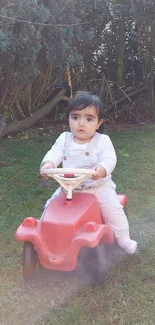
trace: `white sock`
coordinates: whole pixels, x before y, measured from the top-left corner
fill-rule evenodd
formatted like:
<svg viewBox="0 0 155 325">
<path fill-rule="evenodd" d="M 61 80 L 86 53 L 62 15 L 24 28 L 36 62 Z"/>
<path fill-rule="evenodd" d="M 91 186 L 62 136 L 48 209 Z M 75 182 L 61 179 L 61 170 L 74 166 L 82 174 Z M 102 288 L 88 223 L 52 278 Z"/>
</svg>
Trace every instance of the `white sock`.
<svg viewBox="0 0 155 325">
<path fill-rule="evenodd" d="M 129 238 L 124 237 L 122 238 L 117 238 L 118 245 L 122 248 L 129 254 L 134 254 L 137 248 L 137 242 L 133 240 L 132 240 Z"/>
</svg>

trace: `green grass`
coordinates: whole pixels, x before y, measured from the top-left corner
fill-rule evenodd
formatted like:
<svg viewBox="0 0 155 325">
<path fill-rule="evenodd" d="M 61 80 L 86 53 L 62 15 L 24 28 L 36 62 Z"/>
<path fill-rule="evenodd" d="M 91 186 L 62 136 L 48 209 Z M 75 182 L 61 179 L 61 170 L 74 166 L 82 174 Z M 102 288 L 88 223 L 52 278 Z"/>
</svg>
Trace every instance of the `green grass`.
<svg viewBox="0 0 155 325">
<path fill-rule="evenodd" d="M 22 278 L 22 246 L 14 240 L 14 234 L 17 227 L 24 218 L 31 215 L 39 218 L 45 201 L 51 194 L 57 185 L 51 181 L 48 186 L 42 182 L 39 176 L 39 165 L 45 153 L 51 146 L 57 136 L 31 136 L 27 139 L 12 139 L 0 141 L 0 262 L 0 325 L 95 325 L 155 325 L 155 319 L 155 209 L 155 127 L 124 130 L 111 130 L 107 132 L 110 136 L 117 151 L 118 163 L 113 178 L 117 185 L 117 191 L 126 193 L 129 199 L 128 206 L 129 219 L 132 237 L 138 240 L 140 253 L 133 257 L 128 257 L 124 254 L 113 257 L 113 251 L 111 255 L 111 266 L 108 271 L 108 275 L 106 283 L 94 286 L 77 274 L 69 275 L 51 274 L 44 273 L 44 282 L 37 281 L 28 286 L 24 285 Z"/>
</svg>

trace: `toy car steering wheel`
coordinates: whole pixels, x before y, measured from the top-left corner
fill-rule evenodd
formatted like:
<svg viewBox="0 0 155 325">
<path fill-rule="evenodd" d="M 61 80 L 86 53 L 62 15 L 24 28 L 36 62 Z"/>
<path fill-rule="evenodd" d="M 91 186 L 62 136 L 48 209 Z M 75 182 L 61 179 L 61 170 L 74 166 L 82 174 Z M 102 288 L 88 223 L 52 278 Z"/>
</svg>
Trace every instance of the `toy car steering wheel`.
<svg viewBox="0 0 155 325">
<path fill-rule="evenodd" d="M 84 169 L 66 168 L 54 168 L 46 169 L 46 168 L 42 171 L 49 177 L 51 177 L 55 179 L 67 192 L 67 200 L 71 200 L 72 198 L 72 193 L 73 189 L 77 187 L 81 182 L 95 174 L 95 171 L 93 170 Z"/>
</svg>

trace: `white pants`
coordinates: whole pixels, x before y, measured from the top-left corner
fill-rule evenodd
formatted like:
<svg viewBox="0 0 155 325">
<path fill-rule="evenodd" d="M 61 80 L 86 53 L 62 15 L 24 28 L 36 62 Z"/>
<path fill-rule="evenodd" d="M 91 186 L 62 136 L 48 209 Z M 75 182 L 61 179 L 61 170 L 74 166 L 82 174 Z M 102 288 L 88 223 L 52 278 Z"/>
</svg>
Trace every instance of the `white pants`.
<svg viewBox="0 0 155 325">
<path fill-rule="evenodd" d="M 123 208 L 118 199 L 115 189 L 107 184 L 97 187 L 93 187 L 86 189 L 77 190 L 77 192 L 81 191 L 87 193 L 91 193 L 95 195 L 97 199 L 100 208 L 101 214 L 103 218 L 105 223 L 111 227 L 115 234 L 116 238 L 124 237 L 129 238 L 130 238 L 129 231 L 129 226 L 127 218 L 124 212 Z M 45 207 L 46 208 L 51 201 L 52 200 L 56 197 L 60 195 L 61 191 L 61 190 L 60 186 L 54 193 L 50 199 L 46 202 Z"/>
</svg>

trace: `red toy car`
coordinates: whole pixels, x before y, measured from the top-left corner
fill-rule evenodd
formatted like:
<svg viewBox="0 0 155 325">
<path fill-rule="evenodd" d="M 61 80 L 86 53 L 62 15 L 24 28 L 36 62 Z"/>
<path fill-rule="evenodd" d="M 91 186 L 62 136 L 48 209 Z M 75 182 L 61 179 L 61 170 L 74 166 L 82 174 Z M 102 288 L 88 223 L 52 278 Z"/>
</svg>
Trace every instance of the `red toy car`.
<svg viewBox="0 0 155 325">
<path fill-rule="evenodd" d="M 38 262 L 46 269 L 52 270 L 71 271 L 75 269 L 77 264 L 77 261 L 81 248 L 87 247 L 95 259 L 93 262 L 93 269 L 92 271 L 95 277 L 101 278 L 105 269 L 106 260 L 105 259 L 104 244 L 113 244 L 115 240 L 114 234 L 110 227 L 104 224 L 100 214 L 100 212 L 96 198 L 93 194 L 75 192 L 71 193 L 78 185 L 93 174 L 93 170 L 75 169 L 64 169 L 60 168 L 56 169 L 45 170 L 47 175 L 56 179 L 59 183 L 67 192 L 53 199 L 44 211 L 43 216 L 39 221 L 33 217 L 29 217 L 23 220 L 22 224 L 18 228 L 15 234 L 17 241 L 24 242 L 23 251 L 23 275 L 25 280 L 30 279 L 36 268 L 37 262 Z M 125 207 L 127 200 L 127 195 L 118 195 L 121 204 Z"/>
</svg>

